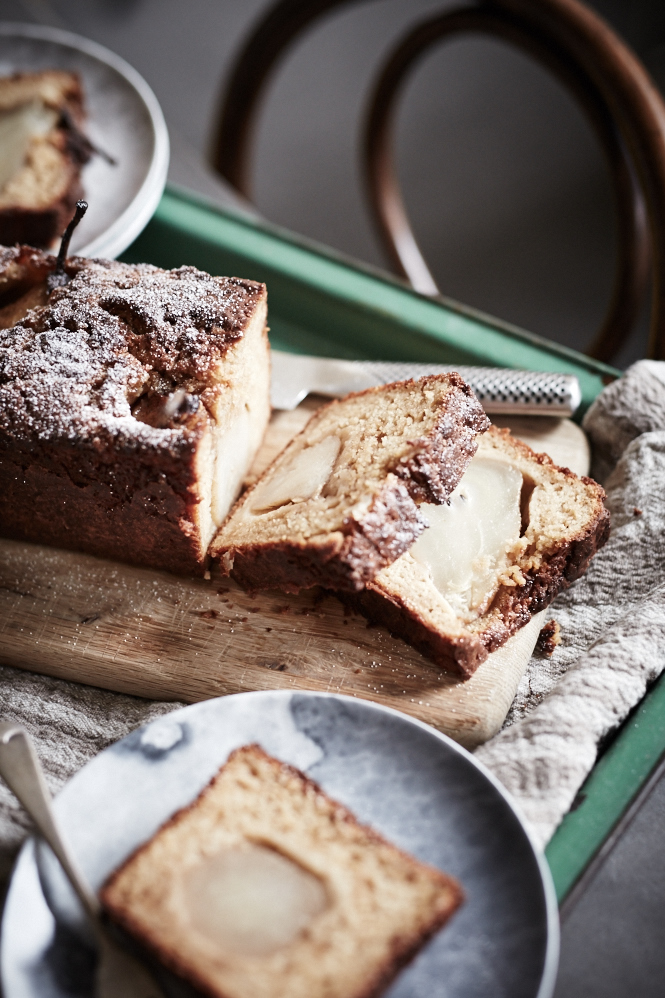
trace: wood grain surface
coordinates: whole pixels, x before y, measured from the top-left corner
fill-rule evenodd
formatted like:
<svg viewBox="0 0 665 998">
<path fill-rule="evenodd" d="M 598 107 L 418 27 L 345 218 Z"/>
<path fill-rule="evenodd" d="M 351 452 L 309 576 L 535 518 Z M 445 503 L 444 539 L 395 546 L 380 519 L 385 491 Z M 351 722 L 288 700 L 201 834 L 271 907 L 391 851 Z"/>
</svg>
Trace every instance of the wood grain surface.
<svg viewBox="0 0 665 998">
<path fill-rule="evenodd" d="M 184 579 L 159 572 L 108 562 L 90 556 L 0 539 L 0 661 L 5 664 L 143 697 L 191 702 L 235 692 L 283 688 L 337 692 L 368 699 L 405 711 L 472 748 L 494 734 L 503 722 L 544 620 L 536 618 L 482 664 L 466 683 L 441 672 L 412 648 L 342 606 L 334 596 L 315 589 L 294 596 L 275 591 L 250 596 L 214 570 L 210 579 Z M 254 468 L 255 474 L 306 420 L 314 401 L 294 412 L 277 414 Z"/>
</svg>

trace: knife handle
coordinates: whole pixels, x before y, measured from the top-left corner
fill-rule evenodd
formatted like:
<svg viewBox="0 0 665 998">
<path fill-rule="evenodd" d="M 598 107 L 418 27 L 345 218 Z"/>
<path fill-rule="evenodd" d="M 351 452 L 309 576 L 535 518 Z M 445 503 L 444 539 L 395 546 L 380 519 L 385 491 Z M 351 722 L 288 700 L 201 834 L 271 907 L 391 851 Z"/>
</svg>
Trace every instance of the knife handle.
<svg viewBox="0 0 665 998">
<path fill-rule="evenodd" d="M 498 368 L 446 365 L 402 364 L 361 362 L 382 378 L 383 382 L 410 377 L 421 377 L 428 374 L 457 371 L 473 390 L 486 412 L 491 414 L 571 416 L 580 405 L 581 395 L 578 379 L 574 375 Z"/>
<path fill-rule="evenodd" d="M 273 408 L 292 409 L 311 392 L 330 397 L 342 397 L 349 393 L 392 382 L 455 371 L 469 384 L 486 411 L 491 414 L 571 416 L 580 404 L 581 394 L 578 379 L 573 375 L 499 368 L 396 362 L 356 361 L 288 354 L 272 349 L 272 374 L 271 393 Z"/>
</svg>

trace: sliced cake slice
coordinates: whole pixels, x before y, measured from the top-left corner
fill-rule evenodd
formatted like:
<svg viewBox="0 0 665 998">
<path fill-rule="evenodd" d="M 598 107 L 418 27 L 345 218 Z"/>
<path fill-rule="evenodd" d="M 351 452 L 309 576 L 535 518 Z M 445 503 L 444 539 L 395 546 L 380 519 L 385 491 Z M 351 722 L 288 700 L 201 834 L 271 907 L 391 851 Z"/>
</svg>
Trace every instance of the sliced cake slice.
<svg viewBox="0 0 665 998">
<path fill-rule="evenodd" d="M 0 536 L 48 544 L 181 573 L 204 572 L 209 542 L 234 502 L 269 420 L 269 353 L 266 325 L 266 286 L 242 279 L 215 277 L 189 266 L 170 271 L 147 265 L 69 258 L 65 267 L 67 282 L 49 293 L 46 282 L 55 265 L 55 259 L 25 246 L 0 251 L 0 326 L 0 396 Z"/>
<path fill-rule="evenodd" d="M 0 243 L 24 242 L 47 249 L 62 232 L 81 193 L 80 173 L 82 165 L 89 159 L 91 148 L 81 131 L 84 119 L 84 97 L 78 73 L 51 69 L 35 73 L 20 73 L 0 79 Z"/>
<path fill-rule="evenodd" d="M 213 998 L 375 998 L 433 933 L 446 922 L 463 900 L 457 881 L 396 848 L 371 828 L 360 824 L 348 809 L 331 799 L 305 775 L 252 745 L 236 750 L 194 803 L 174 816 L 113 875 L 101 890 L 101 901 L 113 919 L 181 977 Z"/>
<path fill-rule="evenodd" d="M 418 503 L 444 503 L 460 479 L 477 446 L 477 436 L 490 424 L 470 388 L 454 373 L 376 387 L 324 405 L 240 500 L 213 542 L 211 553 L 220 558 L 223 569 L 248 589 L 279 588 L 292 592 L 318 584 L 337 589 L 357 590 L 408 549 L 426 526 Z"/>
<path fill-rule="evenodd" d="M 381 623 L 443 669 L 468 677 L 477 666 L 586 570 L 593 555 L 609 537 L 609 514 L 603 504 L 604 492 L 598 484 L 555 465 L 546 454 L 537 454 L 506 431 L 493 427 L 479 439 L 478 450 L 447 506 L 424 505 L 420 508 L 430 525 L 407 553 L 377 575 L 361 593 L 339 595 L 375 623 Z"/>
</svg>

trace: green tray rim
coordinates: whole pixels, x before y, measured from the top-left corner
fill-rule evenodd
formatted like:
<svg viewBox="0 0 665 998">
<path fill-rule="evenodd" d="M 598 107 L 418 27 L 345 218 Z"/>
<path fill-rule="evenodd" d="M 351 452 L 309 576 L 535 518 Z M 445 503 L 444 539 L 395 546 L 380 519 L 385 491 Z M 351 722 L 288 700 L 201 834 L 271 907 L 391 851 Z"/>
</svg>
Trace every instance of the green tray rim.
<svg viewBox="0 0 665 998">
<path fill-rule="evenodd" d="M 437 317 L 466 320 L 461 331 L 468 336 L 471 329 L 491 331 L 526 352 L 534 370 L 560 370 L 587 376 L 587 393 L 598 394 L 605 379 L 621 376 L 617 369 L 443 296 L 433 299 L 416 292 L 402 280 L 270 222 L 234 210 L 221 208 L 204 196 L 169 184 L 150 224 L 176 240 L 184 236 L 231 252 L 291 281 L 305 293 L 331 297 L 350 303 L 353 307 L 408 326 L 428 335 L 436 335 Z M 600 758 L 578 795 L 579 806 L 567 814 L 545 850 L 559 902 L 566 897 L 648 778 L 665 749 L 665 675 L 647 694 L 631 717 L 623 724 L 608 751 Z M 145 240 L 141 236 L 123 256 L 138 260 Z M 494 355 L 484 362 L 503 366 Z"/>
<path fill-rule="evenodd" d="M 556 343 L 516 325 L 444 295 L 428 296 L 414 290 L 406 280 L 303 235 L 294 232 L 267 220 L 217 205 L 205 196 L 169 182 L 166 186 L 162 200 L 155 214 L 171 213 L 174 205 L 179 202 L 215 215 L 251 234 L 261 233 L 270 241 L 274 240 L 298 252 L 295 262 L 298 267 L 309 256 L 337 267 L 337 278 L 346 271 L 351 278 L 361 275 L 370 282 L 392 287 L 416 302 L 442 307 L 447 311 L 469 318 L 475 323 L 495 330 L 523 344 L 529 344 L 574 365 L 609 377 L 619 377 L 622 372 L 614 366 L 587 356 L 572 348 Z M 354 284 L 338 290 L 341 294 L 356 297 L 359 304 L 367 305 L 368 284 Z M 316 273 L 306 268 L 297 275 L 305 282 L 323 284 L 329 274 L 321 271 Z M 290 269 L 292 260 L 282 262 L 282 270 Z"/>
<path fill-rule="evenodd" d="M 559 904 L 566 898 L 641 790 L 665 752 L 665 675 L 662 675 L 620 728 L 608 750 L 601 756 L 578 793 L 576 800 L 579 804 L 566 815 L 544 851 L 552 873 Z"/>
</svg>

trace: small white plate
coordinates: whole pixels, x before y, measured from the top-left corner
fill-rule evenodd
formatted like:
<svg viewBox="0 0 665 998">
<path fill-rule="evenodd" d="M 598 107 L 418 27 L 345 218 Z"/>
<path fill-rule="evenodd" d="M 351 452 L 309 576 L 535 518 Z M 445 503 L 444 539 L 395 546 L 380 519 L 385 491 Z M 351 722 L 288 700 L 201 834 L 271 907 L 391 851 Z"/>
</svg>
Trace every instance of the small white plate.
<svg viewBox="0 0 665 998">
<path fill-rule="evenodd" d="M 71 33 L 46 26 L 0 22 L 0 76 L 53 68 L 76 71 L 82 79 L 87 112 L 86 133 L 93 144 L 114 158 L 117 165 L 112 165 L 99 155 L 94 155 L 82 171 L 82 183 L 89 210 L 73 237 L 70 252 L 78 255 L 114 258 L 130 245 L 150 220 L 160 200 L 166 181 L 169 158 L 168 131 L 157 99 L 143 78 L 125 61 L 100 45 Z"/>
<path fill-rule="evenodd" d="M 351 697 L 307 692 L 272 691 L 245 693 L 207 701 L 171 712 L 103 751 L 68 782 L 55 801 L 55 809 L 76 856 L 94 889 L 168 818 L 198 795 L 235 747 L 257 741 L 273 755 L 304 770 L 330 794 L 401 847 L 459 878 L 467 898 L 448 926 L 433 938 L 385 994 L 392 998 L 551 998 L 556 974 L 558 946 L 558 913 L 549 871 L 501 786 L 469 753 L 433 729 L 394 710 Z M 32 839 L 25 844 L 12 877 L 2 925 L 1 976 L 4 998 L 92 998 L 92 955 L 84 940 L 76 905 L 52 857 L 42 848 L 38 864 Z M 169 996 L 178 991 L 165 979 Z"/>
</svg>

